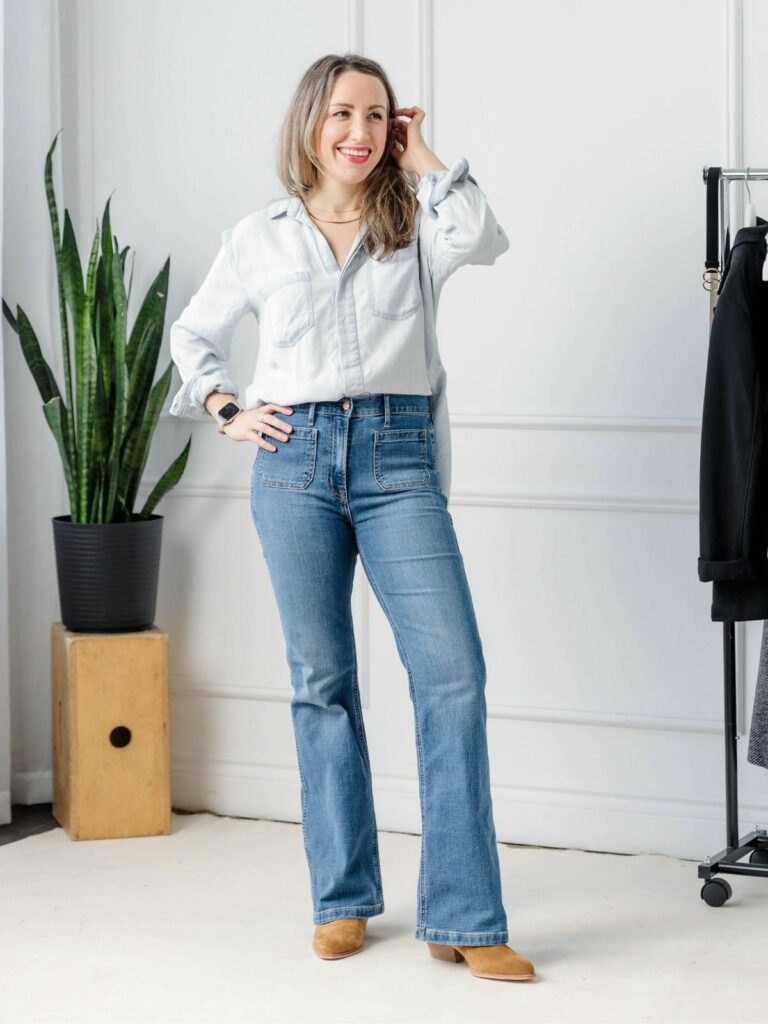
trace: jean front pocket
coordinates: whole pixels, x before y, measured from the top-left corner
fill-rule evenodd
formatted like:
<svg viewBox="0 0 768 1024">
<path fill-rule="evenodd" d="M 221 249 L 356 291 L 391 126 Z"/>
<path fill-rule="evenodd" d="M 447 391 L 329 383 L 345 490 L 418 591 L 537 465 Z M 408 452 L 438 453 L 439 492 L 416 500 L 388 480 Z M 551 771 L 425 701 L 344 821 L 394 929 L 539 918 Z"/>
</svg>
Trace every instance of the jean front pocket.
<svg viewBox="0 0 768 1024">
<path fill-rule="evenodd" d="M 294 425 L 287 441 L 280 441 L 265 435 L 266 439 L 277 446 L 275 452 L 260 447 L 255 462 L 260 482 L 268 487 L 302 489 L 306 489 L 314 478 L 316 460 L 318 427 Z"/>
<path fill-rule="evenodd" d="M 414 315 L 423 303 L 420 282 L 417 243 L 415 242 L 405 248 L 399 250 L 391 257 L 382 261 L 370 259 L 368 266 L 368 288 L 370 309 L 374 316 L 395 320 L 406 319 Z"/>
<path fill-rule="evenodd" d="M 390 428 L 374 431 L 374 476 L 379 486 L 385 491 L 422 487 L 428 485 L 430 476 L 427 455 L 427 428 Z"/>
<path fill-rule="evenodd" d="M 268 330 L 271 344 L 277 347 L 289 347 L 295 345 L 315 323 L 311 276 L 309 271 L 295 271 L 278 280 L 265 297 Z"/>
</svg>

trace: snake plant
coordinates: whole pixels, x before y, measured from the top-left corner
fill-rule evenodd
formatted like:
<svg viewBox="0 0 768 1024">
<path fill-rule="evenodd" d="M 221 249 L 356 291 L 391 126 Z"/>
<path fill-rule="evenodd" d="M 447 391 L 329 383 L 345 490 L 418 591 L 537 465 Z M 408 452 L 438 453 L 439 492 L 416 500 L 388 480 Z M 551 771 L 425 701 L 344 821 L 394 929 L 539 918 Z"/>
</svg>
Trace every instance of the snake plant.
<svg viewBox="0 0 768 1024">
<path fill-rule="evenodd" d="M 52 160 L 58 136 L 57 132 L 46 157 L 44 177 L 55 254 L 65 393 L 61 392 L 29 319 L 18 304 L 15 316 L 3 298 L 3 313 L 19 338 L 24 357 L 43 400 L 43 413 L 58 445 L 67 484 L 72 522 L 102 524 L 147 519 L 160 499 L 178 482 L 186 465 L 192 438 L 152 489 L 139 513 L 132 512 L 154 430 L 171 383 L 172 360 L 158 381 L 153 384 L 163 333 L 170 266 L 170 256 L 148 289 L 129 335 L 126 321 L 133 274 L 125 291 L 125 270 L 128 245 L 121 252 L 116 236 L 112 236 L 108 198 L 99 230 L 98 219 L 89 257 L 85 281 L 69 212 L 65 207 L 61 234 L 52 176 Z M 74 338 L 75 394 L 70 367 L 70 320 Z"/>
</svg>

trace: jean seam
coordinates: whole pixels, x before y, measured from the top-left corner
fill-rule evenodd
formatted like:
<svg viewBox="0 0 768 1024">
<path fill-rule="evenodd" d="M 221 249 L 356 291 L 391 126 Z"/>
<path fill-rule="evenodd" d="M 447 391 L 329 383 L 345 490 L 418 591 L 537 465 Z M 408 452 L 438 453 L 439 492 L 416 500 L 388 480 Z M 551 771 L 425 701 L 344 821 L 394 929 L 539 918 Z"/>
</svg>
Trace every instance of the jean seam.
<svg viewBox="0 0 768 1024">
<path fill-rule="evenodd" d="M 439 929 L 425 928 L 424 930 L 442 934 L 457 935 L 487 936 L 496 935 L 507 934 L 508 929 L 504 929 L 492 931 L 473 931 L 461 930 Z"/>
<path fill-rule="evenodd" d="M 406 651 L 395 622 L 369 568 L 360 549 L 360 557 L 375 593 L 380 601 L 392 628 L 404 663 L 408 673 L 410 694 L 414 705 L 414 711 L 418 769 L 419 775 L 420 807 L 422 826 L 422 834 L 419 878 L 420 900 L 419 915 L 419 927 L 425 927 L 426 913 L 426 874 L 424 869 L 425 863 L 426 831 L 424 809 L 424 804 L 426 797 L 426 791 L 422 752 L 422 741 L 420 727 L 420 715 L 411 666 Z"/>
<path fill-rule="evenodd" d="M 354 664 L 352 690 L 353 704 L 358 734 L 364 754 L 364 762 L 368 772 L 368 782 L 370 789 L 372 812 L 372 846 L 373 860 L 379 901 L 383 901 L 383 889 L 379 863 L 378 836 L 375 815 L 375 809 L 373 809 L 372 774 L 360 699 L 358 679 L 358 670 L 356 649 L 353 653 Z"/>
<path fill-rule="evenodd" d="M 360 916 L 353 913 L 354 911 L 363 912 L 362 916 L 368 917 L 380 914 L 385 910 L 383 901 L 375 904 L 365 905 L 339 906 L 321 911 L 315 911 L 312 918 L 327 918 L 330 920 L 337 919 L 328 915 L 336 915 L 336 917 L 347 917 Z M 316 921 L 313 923 L 326 923 L 322 921 Z"/>
<path fill-rule="evenodd" d="M 295 741 L 297 761 L 301 783 L 302 832 L 305 851 L 310 877 L 310 887 L 313 906 L 316 906 L 316 888 L 314 871 L 307 836 L 306 825 L 307 809 L 308 803 L 307 796 L 308 792 L 304 775 L 301 763 L 301 759 L 299 751 L 298 740 Z"/>
<path fill-rule="evenodd" d="M 508 943 L 509 937 L 508 929 L 491 932 L 453 931 L 442 929 L 435 929 L 420 927 L 415 931 L 415 938 L 424 941 L 449 944 L 485 945 L 504 944 Z M 485 941 L 474 941 L 480 939 Z"/>
<path fill-rule="evenodd" d="M 266 550 L 258 523 L 256 508 L 255 495 L 257 471 L 257 465 L 258 449 L 253 462 L 251 473 L 251 489 L 250 498 L 251 514 L 262 548 L 265 560 L 267 562 L 266 554 Z"/>
<path fill-rule="evenodd" d="M 438 491 L 442 494 L 442 486 L 440 474 L 438 467 L 438 455 L 437 450 L 438 446 L 435 431 L 434 422 L 430 413 L 430 424 L 429 431 L 431 454 L 432 468 L 436 475 Z"/>
</svg>

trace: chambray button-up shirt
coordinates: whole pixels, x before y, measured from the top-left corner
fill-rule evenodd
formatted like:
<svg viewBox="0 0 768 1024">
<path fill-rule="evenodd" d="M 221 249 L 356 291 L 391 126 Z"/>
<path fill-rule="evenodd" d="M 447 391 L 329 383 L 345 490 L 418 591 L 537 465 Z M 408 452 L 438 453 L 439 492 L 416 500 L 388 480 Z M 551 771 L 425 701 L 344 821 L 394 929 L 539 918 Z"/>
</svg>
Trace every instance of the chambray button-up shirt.
<svg viewBox="0 0 768 1024">
<path fill-rule="evenodd" d="M 236 325 L 249 312 L 259 321 L 259 344 L 253 379 L 244 392 L 246 410 L 272 402 L 284 405 L 384 393 L 431 394 L 440 488 L 448 499 L 451 481 L 451 444 L 445 371 L 438 352 L 436 318 L 440 290 L 449 276 L 463 264 L 492 264 L 510 245 L 463 157 L 446 169 L 422 175 L 417 190 L 417 225 L 413 242 L 384 261 L 376 261 L 361 248 L 362 230 L 358 232 L 341 269 L 325 237 L 311 220 L 298 196 L 285 196 L 246 216 L 234 228 L 221 232 L 221 247 L 207 276 L 170 330 L 170 352 L 183 381 L 168 411 L 178 417 L 211 418 L 203 403 L 213 389 L 240 397 L 240 391 L 225 367 Z"/>
</svg>

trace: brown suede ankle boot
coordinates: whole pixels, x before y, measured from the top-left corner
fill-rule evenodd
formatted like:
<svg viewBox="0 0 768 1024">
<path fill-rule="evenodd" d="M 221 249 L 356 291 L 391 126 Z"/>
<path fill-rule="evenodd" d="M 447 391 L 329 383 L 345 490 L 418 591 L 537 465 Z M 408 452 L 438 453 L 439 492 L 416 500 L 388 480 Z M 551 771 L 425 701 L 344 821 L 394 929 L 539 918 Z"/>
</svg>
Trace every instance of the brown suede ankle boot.
<svg viewBox="0 0 768 1024">
<path fill-rule="evenodd" d="M 443 944 L 428 942 L 429 952 L 433 958 L 449 962 L 467 961 L 471 972 L 475 977 L 514 981 L 530 980 L 536 976 L 532 963 L 507 945 L 501 944 L 478 946 Z"/>
<path fill-rule="evenodd" d="M 335 959 L 345 957 L 361 951 L 364 943 L 365 928 L 368 918 L 339 918 L 316 926 L 314 936 L 312 948 L 317 955 L 324 959 Z"/>
</svg>

